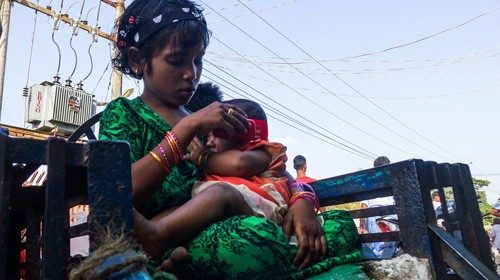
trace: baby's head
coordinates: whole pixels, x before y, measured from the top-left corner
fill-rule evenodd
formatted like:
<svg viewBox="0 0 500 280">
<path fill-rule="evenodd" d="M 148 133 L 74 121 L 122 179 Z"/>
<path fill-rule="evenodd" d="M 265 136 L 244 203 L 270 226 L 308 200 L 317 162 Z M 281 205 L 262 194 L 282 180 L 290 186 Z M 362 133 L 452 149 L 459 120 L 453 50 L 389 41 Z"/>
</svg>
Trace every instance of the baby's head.
<svg viewBox="0 0 500 280">
<path fill-rule="evenodd" d="M 204 50 L 208 46 L 210 34 L 200 8 L 190 0 L 135 0 L 126 8 L 124 13 L 119 20 L 116 27 L 117 37 L 117 46 L 118 50 L 113 60 L 113 65 L 123 73 L 137 79 L 141 79 L 144 73 L 136 73 L 131 64 L 130 52 L 131 48 L 138 48 L 141 57 L 145 59 L 146 63 L 151 69 L 151 60 L 154 53 L 164 48 L 168 45 L 173 45 L 174 47 L 187 50 L 199 45 L 201 43 Z"/>
<path fill-rule="evenodd" d="M 234 137 L 229 139 L 225 139 L 215 136 L 214 133 L 209 133 L 209 136 L 207 144 L 213 151 L 218 152 L 234 149 L 237 149 L 241 144 L 252 141 L 259 140 L 267 140 L 267 117 L 265 112 L 259 104 L 253 101 L 246 99 L 230 99 L 232 100 L 223 101 L 223 103 L 234 105 L 244 111 L 252 125 L 246 135 L 237 135 Z"/>
</svg>

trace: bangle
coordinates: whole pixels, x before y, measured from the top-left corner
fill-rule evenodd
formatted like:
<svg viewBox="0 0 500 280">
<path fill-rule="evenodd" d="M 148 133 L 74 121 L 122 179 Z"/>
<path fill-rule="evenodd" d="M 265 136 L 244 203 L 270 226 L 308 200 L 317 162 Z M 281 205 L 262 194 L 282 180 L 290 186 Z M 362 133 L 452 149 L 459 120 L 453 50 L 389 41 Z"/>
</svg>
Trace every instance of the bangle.
<svg viewBox="0 0 500 280">
<path fill-rule="evenodd" d="M 310 192 L 314 194 L 314 195 L 316 194 L 314 188 L 308 184 L 307 183 L 303 183 L 296 180 L 295 180 L 290 183 L 290 188 L 297 187 L 299 187 L 302 191 L 306 192 Z"/>
<path fill-rule="evenodd" d="M 165 150 L 159 143 L 157 146 L 161 153 L 164 159 L 165 165 L 169 170 L 171 167 L 169 163 L 167 155 Z"/>
<path fill-rule="evenodd" d="M 311 202 L 313 205 L 315 209 L 315 212 L 318 212 L 321 206 L 320 205 L 319 201 L 314 193 L 305 191 L 301 192 L 298 192 L 293 195 L 288 204 L 288 207 L 291 207 L 297 200 L 301 199 L 305 199 Z"/>
<path fill-rule="evenodd" d="M 166 166 L 158 155 L 152 151 L 150 151 L 149 154 L 158 162 L 159 162 L 163 169 L 168 172 L 169 170 L 170 169 Z"/>
<path fill-rule="evenodd" d="M 201 169 L 207 174 L 211 173 L 208 167 L 207 161 L 208 161 L 209 156 L 213 154 L 213 151 L 209 150 L 206 150 L 202 152 L 198 158 L 198 164 Z"/>
<path fill-rule="evenodd" d="M 178 162 L 182 159 L 183 155 L 183 152 L 178 141 L 176 136 L 175 135 L 172 131 L 168 131 L 165 135 L 164 137 L 168 144 L 173 154 L 174 160 L 174 164 Z"/>
</svg>

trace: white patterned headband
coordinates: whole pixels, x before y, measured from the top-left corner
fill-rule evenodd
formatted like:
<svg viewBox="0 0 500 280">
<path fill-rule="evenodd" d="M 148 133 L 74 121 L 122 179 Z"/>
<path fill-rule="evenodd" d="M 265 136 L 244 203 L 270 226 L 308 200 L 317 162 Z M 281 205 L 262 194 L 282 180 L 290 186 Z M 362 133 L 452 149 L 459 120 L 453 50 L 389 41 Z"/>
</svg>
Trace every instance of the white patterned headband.
<svg viewBox="0 0 500 280">
<path fill-rule="evenodd" d="M 196 20 L 204 22 L 204 18 L 201 13 L 191 8 L 180 8 L 176 11 L 165 12 L 156 16 L 156 17 L 146 19 L 139 16 L 130 15 L 130 16 L 126 25 L 123 29 L 119 30 L 117 43 L 118 47 L 123 48 L 134 46 L 139 46 L 148 38 L 159 30 L 168 25 L 179 21 L 192 20 Z"/>
</svg>

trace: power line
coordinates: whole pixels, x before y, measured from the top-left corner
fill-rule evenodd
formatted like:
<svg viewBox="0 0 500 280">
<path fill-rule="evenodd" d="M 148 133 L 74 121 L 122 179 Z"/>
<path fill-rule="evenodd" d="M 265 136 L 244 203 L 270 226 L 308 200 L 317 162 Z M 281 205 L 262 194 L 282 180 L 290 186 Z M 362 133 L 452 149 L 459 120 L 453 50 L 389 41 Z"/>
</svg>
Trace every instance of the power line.
<svg viewBox="0 0 500 280">
<path fill-rule="evenodd" d="M 376 155 L 340 137 L 343 140 L 369 153 L 369 154 L 355 149 L 336 140 L 320 132 L 301 122 L 296 120 L 274 108 L 270 105 L 266 103 L 247 92 L 243 90 L 237 86 L 229 82 L 225 79 L 217 75 L 209 70 L 205 68 L 205 71 L 213 75 L 219 79 L 217 82 L 214 78 L 206 77 L 218 84 L 223 84 L 221 81 L 239 90 L 239 94 L 245 97 L 249 97 L 258 101 L 263 107 L 272 112 L 279 115 L 284 118 L 289 120 L 298 125 L 303 127 L 332 141 L 336 143 L 327 142 L 328 141 L 313 134 L 307 132 L 303 129 L 297 126 L 293 125 L 278 118 L 268 114 L 272 118 L 283 123 L 300 131 L 310 136 L 325 142 L 326 143 L 348 152 L 364 158 L 369 160 L 373 160 L 376 156 Z M 230 90 L 238 94 L 235 90 L 228 88 Z M 233 98 L 235 97 L 225 94 Z M 336 134 L 330 133 L 338 137 Z"/>
<path fill-rule="evenodd" d="M 360 147 L 346 139 L 322 127 L 308 119 L 300 115 L 299 114 L 269 97 L 265 94 L 251 86 L 246 83 L 223 69 L 217 68 L 217 66 L 213 64 L 208 61 L 205 61 L 215 67 L 220 71 L 231 77 L 259 94 L 279 106 L 286 110 L 292 114 L 317 127 L 354 146 L 370 154 L 374 157 L 377 155 L 373 153 L 361 147 Z M 295 120 L 297 122 L 304 126 L 309 128 L 309 129 L 321 134 L 323 136 L 328 138 L 329 137 L 313 129 L 306 125 Z M 205 71 L 209 72 L 210 74 L 214 75 L 220 79 L 225 80 L 214 73 L 205 68 Z M 268 104 L 256 97 L 248 94 L 253 98 L 263 104 Z M 339 142 L 339 144 L 352 149 L 346 145 Z M 330 140 L 338 142 L 333 139 Z M 276 110 L 271 106 L 268 107 L 272 108 Z M 286 114 L 283 116 L 287 117 Z"/>
<path fill-rule="evenodd" d="M 404 123 L 393 115 L 364 95 L 360 91 L 333 72 L 322 63 L 320 62 L 310 54 L 280 31 L 246 5 L 242 3 L 242 5 L 248 9 L 275 31 L 305 54 L 330 73 L 340 81 L 347 86 L 357 93 L 370 103 L 399 123 L 416 134 L 430 143 L 451 154 L 455 156 L 464 160 L 468 160 L 454 153 L 435 143 L 411 127 Z M 412 143 L 429 152 L 435 155 L 440 156 L 440 155 L 429 150 L 405 137 L 394 131 L 371 117 L 336 95 L 333 95 L 351 107 L 377 123 L 390 131 Z M 241 0 L 237 0 L 240 2 L 241 4 Z"/>
<path fill-rule="evenodd" d="M 360 128 L 337 115 L 329 110 L 323 106 L 312 100 L 296 90 L 296 89 L 285 83 L 259 66 L 255 64 L 254 65 L 252 61 L 248 61 L 265 73 L 277 81 L 282 85 L 285 86 L 294 92 L 295 92 L 310 102 L 319 107 L 331 115 L 352 127 L 368 136 L 389 146 L 402 152 L 413 156 L 412 154 L 387 142 L 367 132 Z M 218 39 L 216 36 L 211 37 L 216 40 L 220 43 L 226 47 L 239 55 L 244 58 L 241 54 L 229 46 Z M 248 86 L 248 85 L 228 72 L 222 69 L 218 69 L 220 70 Z M 264 95 L 265 97 L 279 105 L 283 106 L 272 99 Z M 297 114 L 288 108 L 284 107 L 286 109 L 295 114 Z M 215 65 L 207 61 L 209 63 L 215 66 Z"/>
<path fill-rule="evenodd" d="M 438 32 L 410 42 L 391 47 L 384 49 L 379 51 L 352 56 L 339 59 L 340 60 L 352 59 L 362 57 L 368 56 L 375 55 L 386 52 L 396 49 L 404 47 L 421 42 L 423 41 L 437 36 L 452 30 L 456 29 L 472 22 L 479 18 L 494 12 L 500 9 L 500 7 L 498 7 L 490 11 L 482 13 L 479 15 L 464 22 L 458 24 L 454 26 L 450 27 Z"/>
<path fill-rule="evenodd" d="M 343 99 L 339 97 L 334 95 L 330 90 L 313 79 L 292 65 L 289 65 L 308 79 L 324 89 L 349 106 L 371 120 L 385 128 L 394 134 L 402 138 L 426 151 L 440 157 L 449 159 L 447 157 L 440 155 L 422 146 L 408 138 L 403 136 L 397 132 L 378 121 L 349 103 Z M 280 57 L 277 53 L 272 50 L 256 39 L 238 26 L 213 9 L 211 6 L 207 5 L 204 1 L 200 0 L 206 6 L 213 10 L 220 16 L 225 19 L 229 23 L 254 41 L 258 44 L 263 47 L 274 55 Z M 338 118 L 347 123 L 351 125 L 350 123 L 334 114 L 323 106 L 314 101 L 293 89 L 290 86 L 289 88 L 300 95 L 307 100 Z M 266 71 L 249 60 L 247 60 L 257 67 L 263 71 Z M 224 45 L 229 48 L 230 47 L 223 43 L 219 40 L 215 39 Z M 281 58 L 285 63 L 285 60 Z M 273 77 L 272 75 L 266 72 Z"/>
<path fill-rule="evenodd" d="M 445 62 L 458 60 L 462 60 L 468 58 L 472 58 L 476 57 L 480 55 L 498 51 L 499 47 L 497 47 L 490 49 L 485 49 L 476 51 L 473 53 L 464 55 L 459 57 L 449 58 L 436 58 L 414 59 L 393 59 L 391 60 L 387 59 L 371 60 L 353 60 L 327 59 L 320 59 L 319 61 L 326 63 L 333 63 L 331 62 L 340 63 L 413 63 L 436 62 Z M 259 63 L 264 64 L 272 64 L 281 65 L 285 63 L 278 61 L 273 61 L 279 59 L 276 57 L 269 56 L 251 55 L 245 55 L 254 59 L 260 59 Z M 308 64 L 317 63 L 308 58 L 301 58 L 283 57 L 291 64 Z M 231 55 L 233 54 L 228 53 L 212 51 L 207 50 L 207 54 L 211 54 L 219 57 L 229 59 L 227 60 L 244 61 L 236 57 Z M 482 58 L 481 56 L 478 58 Z"/>
<path fill-rule="evenodd" d="M 496 84 L 490 86 L 474 89 L 463 91 L 455 92 L 444 94 L 430 94 L 430 93 L 418 96 L 367 96 L 367 97 L 371 99 L 394 100 L 412 100 L 423 99 L 446 98 L 455 97 L 457 96 L 473 94 L 480 94 L 484 93 L 484 91 L 500 87 L 500 84 Z M 244 72 L 239 75 L 244 75 L 253 79 L 271 83 L 276 83 L 274 81 L 260 77 L 255 76 L 246 72 Z M 321 90 L 316 90 L 299 86 L 292 86 L 292 87 L 300 90 L 318 93 L 327 94 L 328 92 Z M 334 93 L 335 95 L 353 98 L 364 98 L 359 95 L 348 94 L 344 93 Z M 500 78 L 500 75 L 496 76 L 474 77 L 470 78 L 482 79 L 491 78 Z M 237 71 L 233 68 L 227 67 L 228 66 L 217 65 L 217 67 L 225 69 L 229 71 Z M 249 66 L 245 66 L 245 70 L 247 70 Z"/>
</svg>

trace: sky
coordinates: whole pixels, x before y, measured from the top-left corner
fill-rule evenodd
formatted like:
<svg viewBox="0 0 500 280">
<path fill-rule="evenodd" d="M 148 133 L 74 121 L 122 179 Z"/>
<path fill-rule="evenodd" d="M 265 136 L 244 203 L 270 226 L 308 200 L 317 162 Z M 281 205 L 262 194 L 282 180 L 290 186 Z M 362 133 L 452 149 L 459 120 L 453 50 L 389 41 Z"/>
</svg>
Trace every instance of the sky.
<svg viewBox="0 0 500 280">
<path fill-rule="evenodd" d="M 500 105 L 500 37 L 497 32 L 500 21 L 500 1 L 395 1 L 279 0 L 203 0 L 198 2 L 204 9 L 208 24 L 213 33 L 205 58 L 202 81 L 212 81 L 220 86 L 227 99 L 238 97 L 250 98 L 262 104 L 269 117 L 270 140 L 284 143 L 288 148 L 288 169 L 293 175 L 292 158 L 300 153 L 308 159 L 308 176 L 321 179 L 370 168 L 376 155 L 385 155 L 395 162 L 413 158 L 439 162 L 462 162 L 470 165 L 473 176 L 491 181 L 491 185 L 485 189 L 490 203 L 500 197 L 499 109 Z M 65 81 L 74 70 L 73 81 L 78 82 L 91 73 L 83 83 L 86 91 L 94 94 L 97 101 L 110 101 L 110 44 L 102 38 L 89 49 L 93 60 L 92 70 L 88 52 L 91 40 L 90 34 L 82 30 L 72 37 L 70 25 L 62 24 L 53 32 L 52 19 L 40 14 L 34 27 L 35 15 L 33 11 L 17 3 L 12 7 L 1 123 L 29 127 L 24 121 L 23 87 L 51 80 L 57 71 L 59 58 L 56 46 L 51 39 L 52 33 L 61 50 L 59 74 Z M 86 19 L 95 26 L 99 0 L 64 1 L 62 11 L 60 0 L 40 0 L 40 4 L 77 18 Z M 110 33 L 113 27 L 114 9 L 102 3 L 98 24 L 103 31 Z M 143 85 L 125 77 L 123 89 L 134 88 L 133 99 L 141 90 Z M 71 45 L 77 53 L 76 60 Z M 30 65 L 30 49 L 33 54 Z"/>
</svg>

